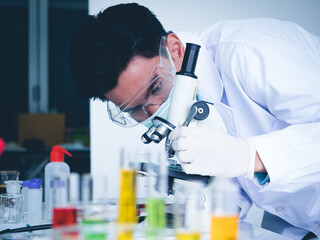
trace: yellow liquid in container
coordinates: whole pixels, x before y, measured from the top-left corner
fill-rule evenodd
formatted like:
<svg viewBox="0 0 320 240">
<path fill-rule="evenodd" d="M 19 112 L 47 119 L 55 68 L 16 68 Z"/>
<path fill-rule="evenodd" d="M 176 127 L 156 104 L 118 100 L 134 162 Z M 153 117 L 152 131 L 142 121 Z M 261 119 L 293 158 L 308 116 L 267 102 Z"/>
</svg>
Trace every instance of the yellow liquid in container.
<svg viewBox="0 0 320 240">
<path fill-rule="evenodd" d="M 118 240 L 133 240 L 133 232 L 131 231 L 122 231 L 124 232 L 119 232 L 118 235 Z"/>
<path fill-rule="evenodd" d="M 118 222 L 121 224 L 134 224 L 137 222 L 136 209 L 136 171 L 132 169 L 121 169 L 121 179 L 120 188 L 119 211 L 119 217 Z M 118 240 L 133 240 L 133 230 L 119 230 L 118 235 Z"/>
<path fill-rule="evenodd" d="M 179 233 L 180 232 L 176 233 L 176 239 L 179 240 L 200 240 L 200 232 L 190 232 L 192 233 L 187 232 L 183 232 Z"/>
<path fill-rule="evenodd" d="M 238 220 L 238 216 L 217 216 L 213 215 L 211 219 L 211 235 L 210 240 L 236 240 L 237 238 Z"/>
<path fill-rule="evenodd" d="M 131 169 L 127 170 L 128 169 L 121 169 L 121 178 L 120 189 L 119 210 L 119 223 L 132 223 L 130 224 L 136 223 L 137 219 L 136 214 L 136 171 Z"/>
</svg>

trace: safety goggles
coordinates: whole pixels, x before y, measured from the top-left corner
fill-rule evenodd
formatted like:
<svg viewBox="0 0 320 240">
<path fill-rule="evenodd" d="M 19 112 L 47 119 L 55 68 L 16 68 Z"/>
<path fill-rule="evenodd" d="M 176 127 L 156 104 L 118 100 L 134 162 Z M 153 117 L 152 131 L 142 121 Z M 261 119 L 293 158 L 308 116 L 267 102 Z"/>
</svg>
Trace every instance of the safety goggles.
<svg viewBox="0 0 320 240">
<path fill-rule="evenodd" d="M 129 96 L 125 102 L 118 106 L 110 100 L 107 100 L 107 109 L 109 117 L 114 123 L 123 127 L 127 127 L 127 128 L 135 126 L 149 118 L 154 110 L 159 108 L 167 99 L 173 87 L 175 72 L 175 68 L 172 60 L 166 45 L 166 37 L 162 37 L 159 48 L 159 62 L 155 65 L 145 81 L 135 92 L 132 96 Z M 138 105 L 136 100 L 140 98 L 145 100 Z"/>
</svg>

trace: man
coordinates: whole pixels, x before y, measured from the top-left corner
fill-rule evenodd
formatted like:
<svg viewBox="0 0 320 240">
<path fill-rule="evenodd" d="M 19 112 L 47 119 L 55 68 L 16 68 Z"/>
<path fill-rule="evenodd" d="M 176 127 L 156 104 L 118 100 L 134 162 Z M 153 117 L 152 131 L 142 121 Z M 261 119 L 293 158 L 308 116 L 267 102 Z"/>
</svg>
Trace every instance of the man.
<svg viewBox="0 0 320 240">
<path fill-rule="evenodd" d="M 166 32 L 159 21 L 147 8 L 134 3 L 112 6 L 96 16 L 90 16 L 81 26 L 72 43 L 71 54 L 71 70 L 79 95 L 83 97 L 98 98 L 107 102 L 107 108 L 110 118 L 116 123 L 124 127 L 131 127 L 137 124 L 149 125 L 153 116 L 161 116 L 165 118 L 171 95 L 175 71 L 180 71 L 184 54 L 186 41 L 201 45 L 196 72 L 200 81 L 197 98 L 214 103 L 228 130 L 228 135 L 211 128 L 178 127 L 168 136 L 173 142 L 173 147 L 186 173 L 219 176 L 236 177 L 243 190 L 241 218 L 244 218 L 252 203 L 265 210 L 269 219 L 277 219 L 277 223 L 265 227 L 299 240 L 310 231 L 320 237 L 320 90 L 320 38 L 309 33 L 295 24 L 271 19 L 257 19 L 221 22 L 196 35 L 185 33 Z"/>
</svg>

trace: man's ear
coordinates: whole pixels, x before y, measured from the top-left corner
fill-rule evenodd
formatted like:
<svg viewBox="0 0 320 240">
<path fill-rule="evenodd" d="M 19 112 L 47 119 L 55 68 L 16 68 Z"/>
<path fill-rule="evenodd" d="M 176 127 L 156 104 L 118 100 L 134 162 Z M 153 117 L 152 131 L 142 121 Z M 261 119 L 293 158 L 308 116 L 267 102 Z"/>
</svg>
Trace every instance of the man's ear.
<svg viewBox="0 0 320 240">
<path fill-rule="evenodd" d="M 167 35 L 167 39 L 166 41 L 167 47 L 171 56 L 176 69 L 176 71 L 180 71 L 182 65 L 185 49 L 183 44 L 176 34 L 175 33 L 171 33 Z"/>
</svg>

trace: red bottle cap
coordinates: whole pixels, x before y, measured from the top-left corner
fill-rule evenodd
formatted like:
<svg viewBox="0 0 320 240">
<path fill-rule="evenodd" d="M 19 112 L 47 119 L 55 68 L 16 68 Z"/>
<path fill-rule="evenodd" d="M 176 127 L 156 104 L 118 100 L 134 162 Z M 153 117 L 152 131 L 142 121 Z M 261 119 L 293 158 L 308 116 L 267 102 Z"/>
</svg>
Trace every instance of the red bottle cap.
<svg viewBox="0 0 320 240">
<path fill-rule="evenodd" d="M 77 217 L 76 208 L 72 207 L 66 207 L 62 208 L 54 208 L 53 211 L 53 228 L 64 226 L 72 225 L 77 224 Z"/>
<path fill-rule="evenodd" d="M 62 147 L 58 145 L 56 145 L 54 146 L 53 147 L 51 151 L 50 158 L 51 163 L 52 162 L 63 162 L 64 160 L 64 154 L 66 154 L 70 156 L 72 156 L 72 154 L 70 154 L 67 150 Z"/>
<path fill-rule="evenodd" d="M 0 140 L 0 156 L 1 156 L 5 149 L 6 145 L 3 139 L 1 137 Z"/>
</svg>

